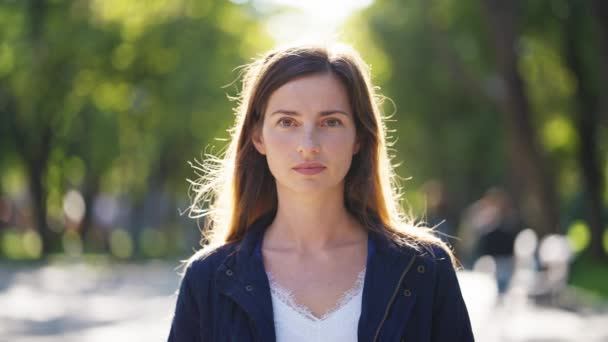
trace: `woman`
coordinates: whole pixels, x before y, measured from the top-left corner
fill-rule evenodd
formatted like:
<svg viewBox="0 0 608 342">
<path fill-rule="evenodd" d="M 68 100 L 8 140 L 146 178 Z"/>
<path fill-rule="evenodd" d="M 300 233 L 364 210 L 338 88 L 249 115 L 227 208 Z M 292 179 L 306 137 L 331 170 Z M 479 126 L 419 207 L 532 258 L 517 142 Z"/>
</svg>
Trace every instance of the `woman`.
<svg viewBox="0 0 608 342">
<path fill-rule="evenodd" d="M 245 74 L 231 142 L 223 160 L 208 161 L 200 167 L 202 179 L 192 184 L 196 195 L 189 212 L 194 216 L 206 216 L 205 247 L 189 259 L 181 285 L 168 341 L 419 341 L 474 341 L 469 319 L 454 270 L 455 259 L 449 248 L 428 229 L 414 224 L 400 210 L 393 172 L 388 156 L 383 123 L 367 68 L 356 52 L 344 47 L 295 46 L 276 50 L 250 65 Z"/>
</svg>

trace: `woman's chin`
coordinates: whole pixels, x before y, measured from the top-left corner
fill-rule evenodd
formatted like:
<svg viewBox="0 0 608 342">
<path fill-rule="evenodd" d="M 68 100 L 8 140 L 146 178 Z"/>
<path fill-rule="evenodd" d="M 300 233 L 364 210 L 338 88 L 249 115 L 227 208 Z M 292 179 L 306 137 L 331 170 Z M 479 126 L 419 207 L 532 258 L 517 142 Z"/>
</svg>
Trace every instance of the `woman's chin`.
<svg viewBox="0 0 608 342">
<path fill-rule="evenodd" d="M 312 179 L 305 179 L 287 185 L 279 186 L 277 190 L 281 192 L 281 188 L 283 188 L 289 192 L 295 194 L 301 194 L 309 196 L 317 197 L 321 197 L 325 196 L 329 193 L 340 190 L 339 184 L 329 184 L 326 182 L 321 182 L 320 180 Z"/>
</svg>

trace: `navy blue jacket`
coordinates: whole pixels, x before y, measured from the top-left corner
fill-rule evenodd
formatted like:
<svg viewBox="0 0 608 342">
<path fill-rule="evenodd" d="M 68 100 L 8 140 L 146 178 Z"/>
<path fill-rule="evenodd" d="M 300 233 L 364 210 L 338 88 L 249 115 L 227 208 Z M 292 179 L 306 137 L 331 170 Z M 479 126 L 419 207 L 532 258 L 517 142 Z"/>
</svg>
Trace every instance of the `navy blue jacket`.
<svg viewBox="0 0 608 342">
<path fill-rule="evenodd" d="M 364 283 L 361 314 L 358 327 L 358 341 L 404 341 L 417 342 L 436 341 L 465 342 L 474 341 L 468 314 L 454 269 L 446 252 L 439 247 L 433 248 L 433 254 L 398 245 L 377 233 L 370 232 L 368 240 L 371 248 L 368 253 L 367 268 Z M 217 341 L 275 341 L 272 303 L 268 281 L 264 268 L 259 247 L 265 229 L 273 219 L 267 216 L 250 226 L 241 242 L 225 245 L 203 255 L 198 256 L 187 266 L 180 288 L 168 341 L 172 342 Z"/>
</svg>

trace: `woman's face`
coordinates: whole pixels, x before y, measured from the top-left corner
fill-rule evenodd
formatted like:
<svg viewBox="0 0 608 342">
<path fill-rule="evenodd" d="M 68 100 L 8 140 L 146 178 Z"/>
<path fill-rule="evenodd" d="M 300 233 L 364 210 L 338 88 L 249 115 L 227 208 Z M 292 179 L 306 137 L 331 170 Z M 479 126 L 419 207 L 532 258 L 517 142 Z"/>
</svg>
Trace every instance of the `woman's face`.
<svg viewBox="0 0 608 342">
<path fill-rule="evenodd" d="M 346 90 L 338 78 L 330 73 L 300 77 L 289 82 L 271 93 L 264 116 L 263 125 L 253 138 L 254 145 L 260 153 L 266 155 L 269 168 L 276 181 L 278 190 L 285 189 L 295 192 L 309 192 L 342 191 L 344 179 L 350 167 L 353 155 L 358 151 L 355 123 Z"/>
</svg>

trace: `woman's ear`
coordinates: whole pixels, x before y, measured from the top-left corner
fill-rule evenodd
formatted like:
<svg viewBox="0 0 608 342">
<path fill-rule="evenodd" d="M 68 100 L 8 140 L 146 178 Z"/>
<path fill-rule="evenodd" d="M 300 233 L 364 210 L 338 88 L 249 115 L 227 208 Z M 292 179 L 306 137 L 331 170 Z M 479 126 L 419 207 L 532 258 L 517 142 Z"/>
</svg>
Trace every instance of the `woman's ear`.
<svg viewBox="0 0 608 342">
<path fill-rule="evenodd" d="M 355 145 L 353 151 L 353 155 L 357 154 L 359 152 L 361 145 L 360 141 L 358 140 L 356 140 Z"/>
<path fill-rule="evenodd" d="M 256 149 L 260 154 L 265 155 L 266 151 L 265 150 L 265 145 L 263 139 L 262 133 L 262 129 L 261 125 L 258 125 L 258 126 L 254 128 L 252 136 L 252 141 Z"/>
</svg>

